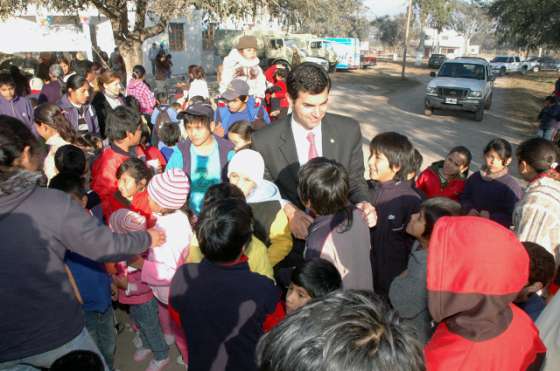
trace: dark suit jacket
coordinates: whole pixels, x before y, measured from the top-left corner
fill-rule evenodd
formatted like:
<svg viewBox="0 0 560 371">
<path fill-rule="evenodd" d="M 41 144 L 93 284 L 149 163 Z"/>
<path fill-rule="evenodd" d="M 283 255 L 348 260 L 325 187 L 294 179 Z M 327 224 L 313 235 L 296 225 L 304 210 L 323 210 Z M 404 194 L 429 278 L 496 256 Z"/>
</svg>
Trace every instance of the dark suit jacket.
<svg viewBox="0 0 560 371">
<path fill-rule="evenodd" d="M 271 180 L 279 187 L 282 197 L 304 210 L 297 193 L 298 173 L 300 166 L 291 127 L 291 115 L 290 115 L 254 133 L 252 140 L 252 148 L 257 151 L 263 156 L 265 163 L 265 178 Z M 357 121 L 347 117 L 334 114 L 326 114 L 322 121 L 322 147 L 323 157 L 334 160 L 342 164 L 349 173 L 350 185 L 350 200 L 355 203 L 368 200 L 368 188 L 364 175 L 364 164 L 360 128 Z"/>
</svg>

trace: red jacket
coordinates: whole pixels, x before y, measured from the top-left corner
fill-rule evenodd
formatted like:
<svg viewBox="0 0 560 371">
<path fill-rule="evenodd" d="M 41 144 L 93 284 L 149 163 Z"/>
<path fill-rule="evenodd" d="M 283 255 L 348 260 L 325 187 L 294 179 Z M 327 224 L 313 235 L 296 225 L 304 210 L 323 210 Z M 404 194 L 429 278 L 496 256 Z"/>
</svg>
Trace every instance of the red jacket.
<svg viewBox="0 0 560 371">
<path fill-rule="evenodd" d="M 523 371 L 542 362 L 546 349 L 539 337 L 538 330 L 529 317 L 512 303 L 518 293 L 528 282 L 529 257 L 514 233 L 494 222 L 480 217 L 442 217 L 436 224 L 430 240 L 428 251 L 427 276 L 428 307 L 434 321 L 440 323 L 431 340 L 424 349 L 427 370 L 479 371 Z"/>
<path fill-rule="evenodd" d="M 287 108 L 289 107 L 289 103 L 287 97 L 287 86 L 285 81 L 276 81 L 274 85 L 274 87 L 278 88 L 279 90 L 274 92 L 275 96 L 274 98 L 279 100 L 280 102 L 280 107 L 283 108 Z"/>
<path fill-rule="evenodd" d="M 459 202 L 459 196 L 464 190 L 466 178 L 462 177 L 445 183 L 445 179 L 442 179 L 439 174 L 439 169 L 441 169 L 443 165 L 443 161 L 439 161 L 424 170 L 419 176 L 416 182 L 416 188 L 424 193 L 427 198 L 440 197 L 446 197 Z"/>
<path fill-rule="evenodd" d="M 155 216 L 153 215 L 149 206 L 148 198 L 148 194 L 146 190 L 137 193 L 133 197 L 132 202 L 130 202 L 119 195 L 117 191 L 107 199 L 106 205 L 103 209 L 103 215 L 106 222 L 108 223 L 110 216 L 119 209 L 124 208 L 140 214 L 146 218 L 147 222 L 147 227 L 150 228 L 154 226 L 156 222 Z"/>
<path fill-rule="evenodd" d="M 164 171 L 167 163 L 164 156 L 162 154 L 157 147 L 153 146 L 148 146 L 144 148 L 143 149 L 143 150 L 146 156 L 146 161 L 152 160 L 156 160 L 156 159 L 160 162 L 162 170 Z"/>
<path fill-rule="evenodd" d="M 116 173 L 121 164 L 130 158 L 130 154 L 125 152 L 118 147 L 112 145 L 105 148 L 92 165 L 91 180 L 91 189 L 96 192 L 100 198 L 102 209 L 105 210 L 108 206 L 109 199 L 118 190 Z M 144 153 L 138 145 L 136 148 L 136 153 L 137 157 L 144 157 Z"/>
</svg>

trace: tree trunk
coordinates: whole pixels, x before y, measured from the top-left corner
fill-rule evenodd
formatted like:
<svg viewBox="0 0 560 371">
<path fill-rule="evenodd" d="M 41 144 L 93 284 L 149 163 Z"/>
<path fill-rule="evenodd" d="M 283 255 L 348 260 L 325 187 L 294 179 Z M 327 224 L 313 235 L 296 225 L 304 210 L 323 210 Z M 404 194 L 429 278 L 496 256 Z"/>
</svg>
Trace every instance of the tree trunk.
<svg viewBox="0 0 560 371">
<path fill-rule="evenodd" d="M 142 46 L 142 42 L 135 40 L 128 40 L 130 41 L 119 42 L 118 47 L 122 57 L 125 63 L 127 74 L 127 78 L 131 76 L 132 70 L 135 65 L 144 65 L 144 60 Z M 151 70 L 151 66 L 144 66 L 148 72 Z"/>
</svg>

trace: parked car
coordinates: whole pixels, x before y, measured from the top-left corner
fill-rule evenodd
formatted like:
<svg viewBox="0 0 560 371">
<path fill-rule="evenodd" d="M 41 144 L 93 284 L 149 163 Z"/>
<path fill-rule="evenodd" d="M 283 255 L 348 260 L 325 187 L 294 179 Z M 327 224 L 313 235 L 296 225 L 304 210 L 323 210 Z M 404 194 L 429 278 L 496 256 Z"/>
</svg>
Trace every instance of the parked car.
<svg viewBox="0 0 560 371">
<path fill-rule="evenodd" d="M 500 76 L 504 76 L 507 73 L 522 72 L 522 59 L 518 56 L 497 56 L 490 61 L 493 73 Z"/>
<path fill-rule="evenodd" d="M 444 54 L 432 54 L 429 59 L 428 63 L 428 67 L 430 68 L 434 68 L 436 69 L 440 67 L 447 58 Z"/>
<path fill-rule="evenodd" d="M 549 56 L 545 56 L 537 59 L 538 63 L 536 67 L 533 70 L 533 72 L 538 72 L 539 70 L 548 71 L 560 71 L 560 60 Z"/>
<path fill-rule="evenodd" d="M 473 112 L 475 120 L 482 121 L 484 114 L 484 110 L 491 108 L 494 82 L 495 79 L 490 64 L 487 62 L 475 59 L 466 58 L 462 59 L 457 59 L 444 62 L 437 73 L 431 72 L 431 76 L 436 78 L 430 81 L 426 87 L 425 106 L 425 115 L 429 116 L 433 114 L 434 109 L 465 111 Z"/>
<path fill-rule="evenodd" d="M 360 64 L 362 69 L 366 69 L 370 67 L 375 66 L 376 64 L 377 59 L 376 56 L 368 54 L 361 54 L 360 59 Z"/>
</svg>

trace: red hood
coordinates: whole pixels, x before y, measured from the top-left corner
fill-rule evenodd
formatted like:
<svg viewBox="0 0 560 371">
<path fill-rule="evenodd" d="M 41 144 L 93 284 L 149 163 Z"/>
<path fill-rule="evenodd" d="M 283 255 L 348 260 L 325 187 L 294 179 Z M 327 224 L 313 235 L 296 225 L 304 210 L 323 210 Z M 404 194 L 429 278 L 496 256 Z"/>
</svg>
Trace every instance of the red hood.
<svg viewBox="0 0 560 371">
<path fill-rule="evenodd" d="M 528 281 L 529 259 L 523 246 L 511 231 L 492 221 L 483 218 L 467 216 L 468 217 L 445 217 L 438 220 L 431 237 L 428 252 L 427 274 L 428 306 L 433 319 L 437 322 L 445 321 L 451 331 L 471 340 L 485 340 L 497 336 L 507 328 L 513 316 L 509 305 Z"/>
</svg>

